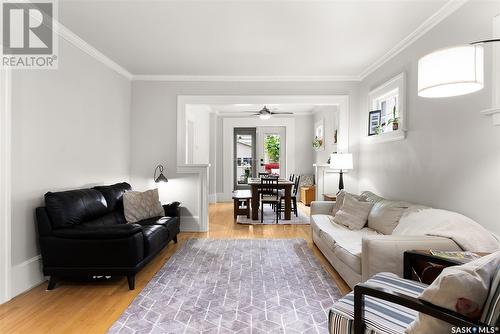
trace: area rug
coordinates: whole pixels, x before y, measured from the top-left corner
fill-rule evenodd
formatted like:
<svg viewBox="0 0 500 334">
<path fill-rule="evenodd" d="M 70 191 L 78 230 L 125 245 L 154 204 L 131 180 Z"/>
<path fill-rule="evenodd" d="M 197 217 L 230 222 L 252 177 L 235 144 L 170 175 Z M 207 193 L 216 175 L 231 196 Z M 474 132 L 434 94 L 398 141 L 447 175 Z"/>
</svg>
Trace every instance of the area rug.
<svg viewBox="0 0 500 334">
<path fill-rule="evenodd" d="M 327 322 L 328 309 L 342 296 L 330 275 L 321 267 L 303 239 L 247 239 L 231 240 L 209 239 L 190 239 L 169 260 L 140 293 L 107 333 L 278 333 L 328 333 Z"/>
<path fill-rule="evenodd" d="M 268 225 L 271 224 L 276 224 L 276 214 L 270 206 L 266 205 L 264 208 L 264 216 L 263 223 L 261 223 L 260 218 L 260 209 L 259 212 L 259 220 L 253 220 L 242 215 L 238 216 L 236 221 L 240 224 L 253 224 L 257 225 L 264 224 Z M 290 220 L 286 220 L 282 219 L 284 216 L 283 212 L 278 222 L 279 225 L 301 225 L 310 224 L 310 218 L 299 210 L 298 211 L 298 217 L 292 212 Z"/>
</svg>

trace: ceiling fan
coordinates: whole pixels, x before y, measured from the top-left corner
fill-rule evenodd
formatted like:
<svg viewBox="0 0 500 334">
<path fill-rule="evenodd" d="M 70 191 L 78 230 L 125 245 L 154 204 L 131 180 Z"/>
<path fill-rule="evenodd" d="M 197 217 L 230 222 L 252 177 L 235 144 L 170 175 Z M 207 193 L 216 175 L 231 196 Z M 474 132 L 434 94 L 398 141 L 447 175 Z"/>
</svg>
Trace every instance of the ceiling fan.
<svg viewBox="0 0 500 334">
<path fill-rule="evenodd" d="M 277 115 L 294 114 L 291 112 L 274 112 L 268 109 L 267 106 L 264 105 L 264 106 L 261 110 L 257 112 L 252 114 L 252 115 L 259 116 L 259 118 L 265 120 L 270 119 L 272 115 Z"/>
</svg>

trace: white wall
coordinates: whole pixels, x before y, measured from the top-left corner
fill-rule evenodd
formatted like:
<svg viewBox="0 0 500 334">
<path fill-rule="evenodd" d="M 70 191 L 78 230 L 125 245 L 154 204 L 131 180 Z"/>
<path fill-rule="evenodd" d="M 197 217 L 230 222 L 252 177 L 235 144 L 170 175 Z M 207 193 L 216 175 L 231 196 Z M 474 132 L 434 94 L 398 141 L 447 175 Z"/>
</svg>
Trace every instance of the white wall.
<svg viewBox="0 0 500 334">
<path fill-rule="evenodd" d="M 367 96 L 369 91 L 403 71 L 407 73 L 407 102 L 408 132 L 406 140 L 386 143 L 362 144 L 359 178 L 360 190 L 371 190 L 386 197 L 407 200 L 456 211 L 469 216 L 492 231 L 500 233 L 499 215 L 500 201 L 500 128 L 493 126 L 490 117 L 481 116 L 479 111 L 491 107 L 491 46 L 486 46 L 485 68 L 486 82 L 485 89 L 469 95 L 451 98 L 425 99 L 417 96 L 417 62 L 420 57 L 436 49 L 492 37 L 492 18 L 500 12 L 500 1 L 471 1 L 367 78 L 361 84 L 361 100 L 360 111 L 361 129 L 366 129 L 366 120 L 368 116 Z"/>
<path fill-rule="evenodd" d="M 194 126 L 194 138 L 187 138 L 188 142 L 193 139 L 193 144 L 192 146 L 193 150 L 192 154 L 193 160 L 189 163 L 196 164 L 208 164 L 210 161 L 210 118 L 209 107 L 204 105 L 188 105 L 186 109 L 186 122 L 192 122 Z M 190 151 L 186 153 L 190 156 Z"/>
<path fill-rule="evenodd" d="M 181 201 L 186 209 L 182 214 L 187 222 L 199 215 L 198 186 L 198 176 L 177 173 L 175 168 L 177 161 L 177 150 L 176 146 L 177 136 L 177 96 L 202 95 L 202 96 L 217 95 L 225 96 L 234 95 L 349 95 L 351 99 L 350 108 L 357 109 L 357 104 L 358 83 L 354 82 L 173 82 L 151 81 L 133 81 L 132 86 L 132 138 L 131 181 L 136 189 L 145 189 L 152 186 L 152 170 L 157 163 L 163 163 L 168 166 L 166 175 L 170 181 L 160 193 L 163 201 L 177 200 Z M 359 142 L 357 113 L 353 114 L 350 125 L 349 142 L 353 151 L 358 152 L 356 146 Z M 215 172 L 217 180 L 216 188 L 218 193 L 224 191 L 220 186 L 219 180 L 228 178 L 219 167 Z M 217 153 L 215 159 L 217 164 L 222 165 L 222 154 Z M 222 128 L 222 120 L 212 120 L 217 123 L 217 131 Z M 222 139 L 216 143 L 218 148 L 223 146 Z"/>
<path fill-rule="evenodd" d="M 129 179 L 130 143 L 130 81 L 60 38 L 59 49 L 59 68 L 55 70 L 26 70 L 12 71 L 12 258 L 12 290 L 13 296 L 32 286 L 41 277 L 38 267 L 38 250 L 35 230 L 34 209 L 43 204 L 43 195 L 48 191 L 85 187 L 97 184 L 108 184 Z"/>
<path fill-rule="evenodd" d="M 316 123 L 323 120 L 324 127 L 324 131 L 325 149 L 321 151 L 314 151 L 314 157 L 315 163 L 325 164 L 333 152 L 337 152 L 337 145 L 334 141 L 334 136 L 335 130 L 339 130 L 339 114 L 337 106 L 320 106 L 316 108 L 314 115 L 314 120 L 313 126 L 315 127 Z M 311 135 L 314 136 L 314 128 Z"/>
<path fill-rule="evenodd" d="M 297 175 L 314 175 L 314 170 L 313 166 L 314 162 L 314 151 L 312 146 L 313 134 L 313 115 L 295 115 L 295 152 L 291 153 L 297 157 L 295 160 L 295 168 L 291 172 Z"/>
</svg>

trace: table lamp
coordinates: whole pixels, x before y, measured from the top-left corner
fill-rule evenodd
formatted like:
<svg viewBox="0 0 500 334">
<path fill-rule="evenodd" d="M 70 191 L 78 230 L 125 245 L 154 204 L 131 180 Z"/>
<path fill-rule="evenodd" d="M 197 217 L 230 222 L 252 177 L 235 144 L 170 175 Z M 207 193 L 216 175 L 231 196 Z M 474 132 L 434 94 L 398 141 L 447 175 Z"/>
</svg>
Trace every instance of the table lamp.
<svg viewBox="0 0 500 334">
<path fill-rule="evenodd" d="M 330 168 L 339 170 L 339 193 L 343 188 L 344 190 L 343 177 L 343 171 L 346 170 L 352 170 L 353 168 L 353 163 L 352 154 L 346 153 L 334 153 L 336 154 L 331 154 L 330 159 Z"/>
</svg>

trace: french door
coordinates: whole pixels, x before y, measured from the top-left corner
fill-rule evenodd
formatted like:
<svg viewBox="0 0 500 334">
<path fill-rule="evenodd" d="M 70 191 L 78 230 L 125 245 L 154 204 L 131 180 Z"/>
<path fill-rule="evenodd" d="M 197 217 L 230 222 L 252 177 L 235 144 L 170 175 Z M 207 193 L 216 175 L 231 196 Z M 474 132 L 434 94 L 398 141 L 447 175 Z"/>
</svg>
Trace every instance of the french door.
<svg viewBox="0 0 500 334">
<path fill-rule="evenodd" d="M 286 175 L 286 127 L 257 127 L 257 155 L 259 163 L 258 164 L 258 173 L 269 173 L 278 174 L 285 179 Z"/>
<path fill-rule="evenodd" d="M 234 144 L 233 155 L 233 161 L 234 189 L 249 189 L 248 183 L 248 179 L 256 176 L 257 165 L 256 162 L 256 127 L 250 128 L 234 128 L 234 135 L 233 140 Z"/>
</svg>

